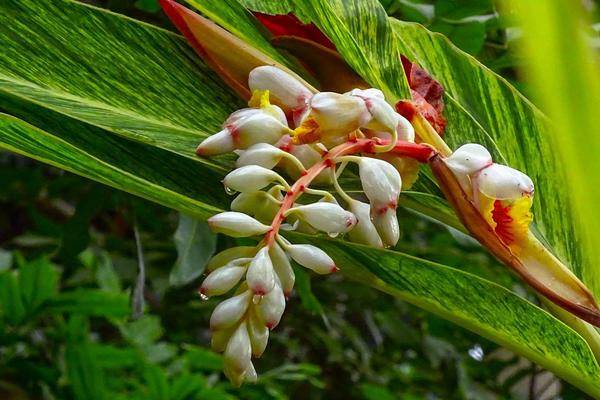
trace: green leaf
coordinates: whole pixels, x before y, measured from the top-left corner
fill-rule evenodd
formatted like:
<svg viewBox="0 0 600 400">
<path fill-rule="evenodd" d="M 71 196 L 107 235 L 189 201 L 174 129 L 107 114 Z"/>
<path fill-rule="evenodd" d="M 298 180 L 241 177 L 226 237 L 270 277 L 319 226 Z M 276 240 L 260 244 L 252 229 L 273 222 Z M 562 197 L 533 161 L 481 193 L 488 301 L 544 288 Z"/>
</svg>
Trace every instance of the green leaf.
<svg viewBox="0 0 600 400">
<path fill-rule="evenodd" d="M 19 269 L 19 284 L 21 295 L 27 314 L 31 314 L 35 311 L 44 303 L 55 296 L 58 292 L 59 274 L 56 268 L 45 258 L 39 258 L 26 264 Z"/>
<path fill-rule="evenodd" d="M 364 383 L 359 386 L 360 391 L 362 395 L 365 400 L 392 400 L 398 398 L 394 394 L 384 387 L 374 385 L 368 383 Z"/>
<path fill-rule="evenodd" d="M 224 27 L 239 38 L 282 64 L 289 66 L 294 65 L 288 59 L 283 57 L 270 43 L 265 37 L 265 29 L 255 19 L 250 13 L 240 6 L 237 0 L 185 0 L 192 6 L 198 10 L 204 15 L 213 21 Z"/>
<path fill-rule="evenodd" d="M 545 154 L 562 173 L 559 177 L 560 192 L 553 195 L 573 199 L 572 205 L 575 219 L 564 225 L 569 236 L 565 238 L 571 246 L 580 250 L 582 265 L 577 269 L 584 281 L 598 297 L 600 293 L 600 211 L 596 205 L 600 194 L 600 180 L 595 172 L 600 165 L 597 155 L 600 150 L 600 120 L 597 109 L 600 96 L 600 76 L 597 56 L 584 33 L 589 29 L 590 22 L 585 20 L 581 5 L 552 0 L 543 2 L 525 1 L 516 5 L 525 34 L 523 55 L 528 58 L 527 65 L 535 96 L 549 113 L 554 124 L 550 134 L 555 152 Z"/>
<path fill-rule="evenodd" d="M 143 397 L 155 400 L 168 399 L 169 387 L 168 379 L 166 373 L 160 367 L 150 364 L 143 366 L 143 374 L 146 384 L 144 388 L 148 395 Z"/>
<path fill-rule="evenodd" d="M 25 315 L 25 310 L 16 274 L 10 271 L 6 271 L 1 273 L 0 274 L 0 313 L 6 320 L 12 324 L 17 324 L 22 321 Z"/>
<path fill-rule="evenodd" d="M 122 291 L 122 287 L 120 277 L 116 272 L 113 266 L 112 261 L 109 254 L 103 251 L 98 258 L 98 264 L 96 268 L 96 279 L 100 288 L 108 292 L 119 293 Z"/>
<path fill-rule="evenodd" d="M 429 32 L 420 25 L 402 22 L 391 19 L 402 53 L 417 62 L 437 79 L 445 89 L 445 112 L 448 122 L 445 138 L 451 147 L 455 148 L 465 143 L 474 142 L 483 144 L 490 150 L 498 162 L 507 164 L 528 174 L 537 186 L 533 209 L 535 226 L 554 250 L 572 269 L 579 276 L 591 265 L 577 245 L 580 237 L 574 229 L 568 192 L 564 190 L 565 174 L 554 158 L 555 151 L 549 139 L 549 122 L 543 114 L 506 81 L 457 48 L 441 35 Z"/>
<path fill-rule="evenodd" d="M 95 363 L 99 365 L 103 369 L 118 369 L 135 367 L 140 361 L 139 353 L 136 349 L 129 347 L 120 348 L 110 345 L 94 343 L 90 345 L 90 351 Z"/>
<path fill-rule="evenodd" d="M 323 309 L 321 304 L 313 293 L 311 289 L 311 285 L 310 276 L 306 271 L 301 268 L 294 268 L 295 276 L 295 287 L 294 289 L 298 295 L 301 301 L 303 307 L 308 311 L 314 314 L 323 315 Z"/>
<path fill-rule="evenodd" d="M 70 385 L 72 389 L 75 399 L 82 400 L 102 400 L 106 398 L 105 377 L 98 363 L 95 362 L 92 349 L 90 345 L 88 336 L 89 332 L 88 321 L 78 316 L 70 318 L 67 324 L 65 355 L 65 363 Z"/>
<path fill-rule="evenodd" d="M 442 22 L 437 22 L 428 27 L 430 30 L 444 34 L 447 37 L 457 46 L 466 52 L 473 55 L 477 55 L 482 48 L 484 44 L 486 36 L 486 28 L 484 23 L 479 21 L 457 24 L 453 24 Z"/>
<path fill-rule="evenodd" d="M 210 184 L 201 185 L 201 182 L 217 182 L 223 176 L 211 170 L 202 169 L 192 161 L 182 157 L 175 156 L 168 152 L 108 135 L 103 130 L 51 112 L 42 113 L 37 107 L 32 107 L 22 113 L 57 135 L 38 129 L 11 116 L 0 114 L 1 143 L 3 147 L 120 189 L 205 219 L 220 210 L 200 201 L 189 201 L 193 198 L 203 198 L 208 202 L 215 204 L 223 204 L 218 200 L 226 198 L 220 187 Z M 169 172 L 161 174 L 155 169 L 159 165 Z M 96 140 L 100 134 L 104 140 Z"/>
<path fill-rule="evenodd" d="M 223 359 L 222 355 L 201 347 L 189 345 L 185 345 L 185 358 L 190 368 L 195 371 L 221 371 L 223 367 Z"/>
<path fill-rule="evenodd" d="M 135 345 L 140 346 L 149 345 L 155 343 L 163 334 L 163 330 L 158 317 L 146 315 L 136 320 L 122 325 L 120 328 L 121 333 L 126 340 Z"/>
<path fill-rule="evenodd" d="M 203 273 L 207 263 L 214 253 L 216 248 L 216 235 L 209 228 L 207 223 L 194 218 L 188 215 L 179 214 L 179 224 L 174 236 L 175 244 L 178 254 L 178 258 L 170 274 L 169 279 L 170 284 L 176 286 L 184 285 L 196 279 Z"/>
<path fill-rule="evenodd" d="M 135 2 L 135 6 L 139 9 L 146 12 L 153 13 L 158 12 L 160 9 L 160 5 L 158 1 L 159 0 L 139 0 Z"/>
<path fill-rule="evenodd" d="M 49 302 L 45 311 L 52 313 L 62 313 L 108 317 L 124 317 L 130 315 L 129 297 L 125 294 L 108 293 L 100 290 L 84 289 L 79 289 L 74 291 L 61 293 Z"/>
<path fill-rule="evenodd" d="M 369 285 L 452 321 L 473 331 L 537 363 L 591 394 L 600 395 L 600 368 L 587 344 L 580 336 L 546 312 L 531 303 L 498 285 L 465 272 L 397 252 L 377 249 L 345 242 L 294 234 L 293 241 L 303 241 L 317 245 L 328 253 L 340 267 L 343 274 L 361 283 Z"/>
<path fill-rule="evenodd" d="M 3 272 L 10 269 L 12 265 L 13 261 L 13 256 L 12 252 L 5 250 L 0 248 L 0 272 Z"/>
<path fill-rule="evenodd" d="M 181 37 L 170 32 L 76 2 L 40 0 L 9 0 L 0 2 L 0 41 L 3 50 L 0 54 L 0 93 L 10 93 L 23 99 L 103 128 L 108 132 L 160 147 L 191 158 L 196 162 L 216 165 L 214 160 L 200 160 L 194 154 L 194 149 L 203 137 L 218 131 L 230 111 L 240 107 L 241 103 L 232 92 L 224 88 L 219 78 L 201 63 Z"/>
<path fill-rule="evenodd" d="M 182 400 L 198 398 L 198 394 L 207 386 L 206 380 L 200 375 L 193 375 L 185 374 L 179 376 L 174 379 L 169 389 L 169 400 Z"/>
</svg>

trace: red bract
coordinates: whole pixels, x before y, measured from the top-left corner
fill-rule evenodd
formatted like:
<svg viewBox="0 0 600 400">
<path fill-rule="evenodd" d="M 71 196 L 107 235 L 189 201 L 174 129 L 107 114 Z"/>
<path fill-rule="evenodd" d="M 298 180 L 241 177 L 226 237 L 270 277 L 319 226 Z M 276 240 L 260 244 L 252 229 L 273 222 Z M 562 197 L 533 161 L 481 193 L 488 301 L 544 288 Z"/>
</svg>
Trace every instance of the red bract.
<svg viewBox="0 0 600 400">
<path fill-rule="evenodd" d="M 313 24 L 303 24 L 294 14 L 290 13 L 286 15 L 271 15 L 258 12 L 254 12 L 255 17 L 261 22 L 266 29 L 268 29 L 275 38 L 281 36 L 292 36 L 309 40 L 315 42 L 332 50 L 336 50 L 335 45 Z"/>
<path fill-rule="evenodd" d="M 433 127 L 439 134 L 443 133 L 446 125 L 446 121 L 443 115 L 444 104 L 443 99 L 444 90 L 441 84 L 434 79 L 429 73 L 402 55 L 401 60 L 411 91 L 412 101 L 401 101 L 397 103 L 396 108 L 398 112 L 406 118 L 412 121 L 415 112 L 419 112 Z"/>
</svg>

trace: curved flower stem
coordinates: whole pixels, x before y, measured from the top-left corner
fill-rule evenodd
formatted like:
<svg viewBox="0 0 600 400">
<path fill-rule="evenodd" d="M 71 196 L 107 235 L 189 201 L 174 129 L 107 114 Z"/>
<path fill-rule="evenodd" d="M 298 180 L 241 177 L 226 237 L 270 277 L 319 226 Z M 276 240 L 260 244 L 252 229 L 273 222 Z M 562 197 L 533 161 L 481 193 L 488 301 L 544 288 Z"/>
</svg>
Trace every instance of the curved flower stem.
<svg viewBox="0 0 600 400">
<path fill-rule="evenodd" d="M 264 240 L 265 245 L 270 247 L 276 239 L 281 225 L 285 218 L 286 212 L 293 207 L 296 200 L 304 193 L 315 178 L 323 171 L 334 166 L 337 159 L 344 156 L 361 153 L 374 153 L 375 146 L 380 145 L 390 145 L 390 140 L 372 139 L 354 139 L 341 144 L 328 151 L 323 153 L 322 160 L 311 167 L 288 189 L 279 209 L 271 224 L 271 229 L 266 234 Z M 401 141 L 390 147 L 392 153 L 399 155 L 413 158 L 421 162 L 426 162 L 436 153 L 434 149 L 427 145 L 418 144 Z"/>
<path fill-rule="evenodd" d="M 350 204 L 353 200 L 344 190 L 340 185 L 337 178 L 336 169 L 334 164 L 330 170 L 332 182 L 335 189 L 339 195 L 343 198 L 346 203 Z"/>
</svg>

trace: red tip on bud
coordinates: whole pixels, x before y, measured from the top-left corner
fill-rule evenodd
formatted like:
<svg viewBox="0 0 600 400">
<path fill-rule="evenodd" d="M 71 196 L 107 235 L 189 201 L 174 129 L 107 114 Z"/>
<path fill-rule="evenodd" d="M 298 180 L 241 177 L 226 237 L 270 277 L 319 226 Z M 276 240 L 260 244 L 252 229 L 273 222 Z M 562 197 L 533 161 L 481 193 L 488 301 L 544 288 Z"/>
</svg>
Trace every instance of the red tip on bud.
<svg viewBox="0 0 600 400">
<path fill-rule="evenodd" d="M 331 267 L 330 272 L 330 273 L 334 273 L 339 271 L 339 269 L 335 264 Z"/>
</svg>

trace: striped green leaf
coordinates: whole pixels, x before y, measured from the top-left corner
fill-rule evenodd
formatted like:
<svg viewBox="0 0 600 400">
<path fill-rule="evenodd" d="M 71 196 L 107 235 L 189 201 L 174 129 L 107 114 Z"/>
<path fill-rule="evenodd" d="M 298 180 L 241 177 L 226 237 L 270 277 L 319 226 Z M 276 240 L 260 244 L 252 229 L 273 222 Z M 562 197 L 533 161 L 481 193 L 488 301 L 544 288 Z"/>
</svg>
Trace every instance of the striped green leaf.
<svg viewBox="0 0 600 400">
<path fill-rule="evenodd" d="M 540 111 L 505 80 L 456 47 L 446 37 L 428 31 L 418 24 L 406 23 L 392 19 L 392 24 L 399 40 L 402 53 L 415 60 L 432 74 L 445 88 L 446 115 L 448 122 L 445 138 L 453 148 L 468 142 L 483 143 L 494 155 L 495 159 L 527 173 L 535 181 L 536 191 L 533 208 L 535 225 L 557 255 L 565 261 L 575 273 L 589 283 L 584 272 L 593 266 L 578 244 L 581 238 L 574 228 L 568 193 L 564 188 L 565 171 L 556 160 L 556 151 L 551 142 L 548 120 Z"/>
<path fill-rule="evenodd" d="M 577 269 L 586 283 L 596 294 L 600 293 L 600 211 L 596 205 L 600 194 L 600 181 L 595 173 L 600 167 L 600 159 L 596 156 L 600 150 L 600 119 L 598 113 L 598 100 L 600 96 L 600 76 L 597 59 L 583 33 L 587 30 L 590 23 L 583 18 L 581 8 L 570 2 L 559 0 L 541 2 L 526 1 L 518 5 L 525 34 L 525 54 L 531 61 L 527 63 L 536 96 L 552 118 L 555 127 L 549 133 L 555 153 L 546 153 L 549 164 L 563 173 L 556 176 L 555 196 L 563 198 L 568 196 L 574 200 L 572 205 L 576 223 L 565 221 L 563 226 L 570 236 L 564 238 L 581 252 L 581 267 Z M 556 229 L 562 228 L 558 220 Z M 573 264 L 578 260 L 572 259 Z"/>
<path fill-rule="evenodd" d="M 147 143 L 192 158 L 197 162 L 215 163 L 198 159 L 194 153 L 195 146 L 205 137 L 217 131 L 229 112 L 242 104 L 234 94 L 223 86 L 219 78 L 201 63 L 181 37 L 170 32 L 71 1 L 7 0 L 0 2 L 0 92 L 10 94 L 102 128 L 108 133 L 116 134 L 140 142 Z"/>
</svg>

